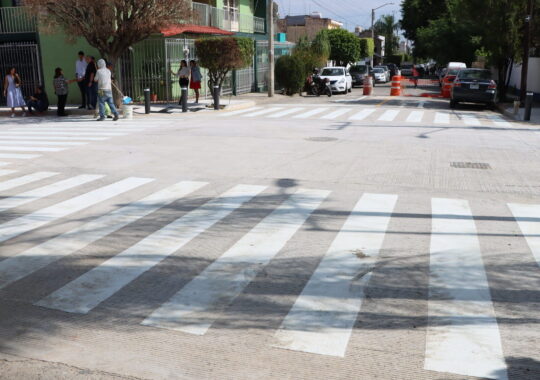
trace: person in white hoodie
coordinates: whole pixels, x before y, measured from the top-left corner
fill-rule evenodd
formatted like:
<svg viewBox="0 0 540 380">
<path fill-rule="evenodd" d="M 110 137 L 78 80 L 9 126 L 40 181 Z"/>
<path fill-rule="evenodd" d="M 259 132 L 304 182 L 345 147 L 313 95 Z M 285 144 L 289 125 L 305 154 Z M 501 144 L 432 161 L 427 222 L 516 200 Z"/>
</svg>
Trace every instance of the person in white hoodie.
<svg viewBox="0 0 540 380">
<path fill-rule="evenodd" d="M 112 86 L 112 75 L 110 70 L 106 66 L 106 61 L 101 58 L 98 62 L 98 69 L 94 79 L 94 81 L 98 83 L 99 116 L 98 121 L 105 121 L 105 103 L 108 104 L 114 116 L 113 121 L 118 121 L 118 112 L 115 106 L 113 101 Z"/>
</svg>

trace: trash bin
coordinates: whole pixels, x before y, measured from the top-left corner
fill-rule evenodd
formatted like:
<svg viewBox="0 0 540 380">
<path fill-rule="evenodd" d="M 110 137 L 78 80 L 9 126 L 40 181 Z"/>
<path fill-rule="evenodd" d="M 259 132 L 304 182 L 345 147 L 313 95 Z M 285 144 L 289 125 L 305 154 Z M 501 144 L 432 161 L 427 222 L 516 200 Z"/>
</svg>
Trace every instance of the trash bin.
<svg viewBox="0 0 540 380">
<path fill-rule="evenodd" d="M 126 119 L 133 119 L 133 105 L 125 104 L 122 107 L 123 114 L 123 118 Z"/>
</svg>

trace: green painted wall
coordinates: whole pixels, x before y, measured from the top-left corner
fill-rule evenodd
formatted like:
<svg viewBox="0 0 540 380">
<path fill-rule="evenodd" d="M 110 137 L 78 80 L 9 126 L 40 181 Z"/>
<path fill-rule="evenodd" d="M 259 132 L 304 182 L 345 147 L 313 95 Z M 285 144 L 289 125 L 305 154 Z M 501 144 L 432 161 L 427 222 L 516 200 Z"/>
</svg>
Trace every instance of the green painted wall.
<svg viewBox="0 0 540 380">
<path fill-rule="evenodd" d="M 239 10 L 240 14 L 253 16 L 253 0 L 240 0 L 239 5 Z"/>
<path fill-rule="evenodd" d="M 0 0 L 0 6 L 7 7 L 11 7 L 13 3 L 12 0 Z"/>
<path fill-rule="evenodd" d="M 91 48 L 85 39 L 80 38 L 73 44 L 68 43 L 63 35 L 59 34 L 40 34 L 40 44 L 42 59 L 44 82 L 51 104 L 55 104 L 56 100 L 52 83 L 54 76 L 54 71 L 56 67 L 60 67 L 64 70 L 64 74 L 67 79 L 75 79 L 75 63 L 78 58 L 77 54 L 80 50 L 99 59 L 100 55 L 95 48 Z M 80 91 L 77 83 L 72 83 L 69 87 L 68 104 L 80 104 L 81 100 Z"/>
</svg>

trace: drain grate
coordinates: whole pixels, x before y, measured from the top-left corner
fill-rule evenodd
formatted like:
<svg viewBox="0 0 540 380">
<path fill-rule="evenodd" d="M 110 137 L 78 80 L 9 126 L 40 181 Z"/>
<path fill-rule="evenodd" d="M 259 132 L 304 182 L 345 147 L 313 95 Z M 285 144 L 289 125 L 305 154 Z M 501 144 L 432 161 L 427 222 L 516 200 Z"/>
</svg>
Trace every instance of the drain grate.
<svg viewBox="0 0 540 380">
<path fill-rule="evenodd" d="M 490 164 L 486 163 L 466 162 L 451 162 L 450 166 L 454 168 L 467 169 L 474 169 L 487 170 L 491 169 L 491 168 Z"/>
<path fill-rule="evenodd" d="M 311 137 L 304 139 L 308 141 L 323 142 L 328 142 L 335 141 L 339 140 L 337 138 L 329 137 Z"/>
</svg>

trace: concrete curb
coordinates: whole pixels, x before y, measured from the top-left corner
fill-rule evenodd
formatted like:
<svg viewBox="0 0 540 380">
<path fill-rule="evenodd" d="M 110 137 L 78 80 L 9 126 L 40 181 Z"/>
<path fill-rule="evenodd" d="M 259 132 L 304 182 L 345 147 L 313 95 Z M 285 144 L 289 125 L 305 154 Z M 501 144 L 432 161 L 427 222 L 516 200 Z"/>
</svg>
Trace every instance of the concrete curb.
<svg viewBox="0 0 540 380">
<path fill-rule="evenodd" d="M 226 112 L 240 110 L 241 110 L 254 107 L 258 104 L 254 101 L 243 101 L 240 103 L 226 105 L 224 109 L 219 111 L 220 112 Z"/>
<path fill-rule="evenodd" d="M 506 117 L 516 121 L 523 121 L 518 113 L 518 115 L 516 115 L 508 110 L 507 110 L 505 105 L 503 104 L 497 104 L 496 107 L 498 111 Z"/>
</svg>

